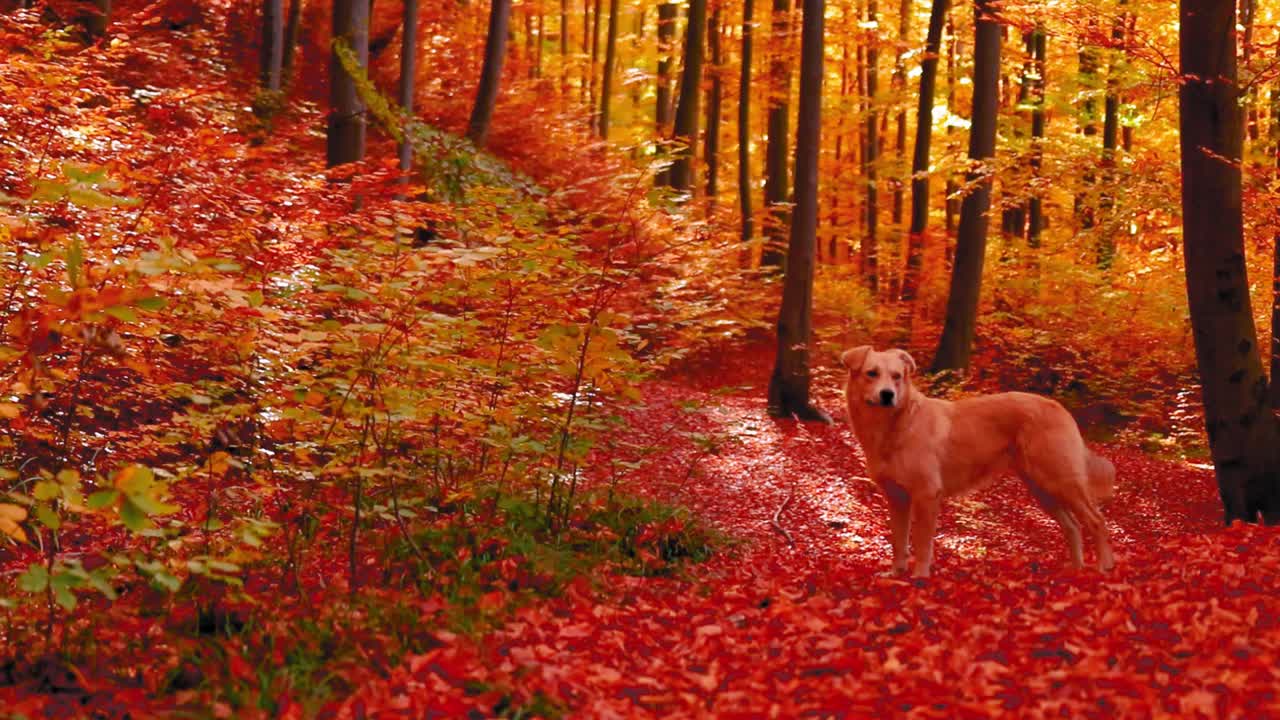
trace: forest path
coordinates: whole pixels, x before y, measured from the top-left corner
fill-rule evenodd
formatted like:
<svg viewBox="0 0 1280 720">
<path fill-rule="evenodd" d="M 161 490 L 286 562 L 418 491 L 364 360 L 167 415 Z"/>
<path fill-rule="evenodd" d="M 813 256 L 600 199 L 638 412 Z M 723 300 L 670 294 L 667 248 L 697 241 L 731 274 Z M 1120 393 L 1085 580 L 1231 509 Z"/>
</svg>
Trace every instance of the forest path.
<svg viewBox="0 0 1280 720">
<path fill-rule="evenodd" d="M 864 475 L 860 452 L 847 425 L 820 426 L 766 418 L 763 388 L 770 366 L 764 350 L 736 354 L 705 372 L 650 384 L 645 408 L 632 421 L 636 441 L 668 448 L 655 471 L 626 489 L 685 505 L 738 541 L 681 579 L 609 577 L 605 589 L 573 588 L 563 597 L 529 608 L 466 654 L 528 696 L 552 698 L 575 717 L 987 717 L 1012 714 L 1027 717 L 1263 716 L 1279 712 L 1280 652 L 1280 535 L 1262 528 L 1221 529 L 1212 472 L 1118 448 L 1098 448 L 1118 465 L 1118 497 L 1106 510 L 1120 564 L 1113 574 L 1069 570 L 1062 535 L 1013 478 L 945 506 L 933 579 L 919 583 L 879 576 L 889 566 L 884 500 Z M 361 689 L 355 703 L 394 696 L 411 703 L 416 688 L 439 700 L 460 678 L 444 670 L 460 660 L 458 648 L 445 647 L 414 659 L 384 682 Z M 829 388 L 818 399 L 829 409 L 839 405 Z"/>
</svg>

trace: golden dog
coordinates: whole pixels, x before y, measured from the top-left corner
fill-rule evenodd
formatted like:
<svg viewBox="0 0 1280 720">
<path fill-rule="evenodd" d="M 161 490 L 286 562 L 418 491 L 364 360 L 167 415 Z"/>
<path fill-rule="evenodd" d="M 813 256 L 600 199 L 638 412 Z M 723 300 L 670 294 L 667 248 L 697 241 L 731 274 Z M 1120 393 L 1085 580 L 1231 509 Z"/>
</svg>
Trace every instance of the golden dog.
<svg viewBox="0 0 1280 720">
<path fill-rule="evenodd" d="M 1019 474 L 1041 506 L 1062 527 L 1074 566 L 1083 566 L 1082 526 L 1096 545 L 1099 569 L 1106 571 L 1115 566 L 1105 521 L 1096 506 L 1113 495 L 1114 465 L 1087 449 L 1074 419 L 1056 400 L 1015 391 L 951 401 L 926 397 L 911 384 L 916 364 L 908 352 L 898 349 L 877 352 L 869 345 L 844 351 L 840 359 L 849 371 L 844 388 L 852 428 L 865 452 L 870 477 L 882 488 L 889 502 L 894 573 L 907 571 L 907 541 L 910 533 L 915 559 L 913 576 L 929 576 L 941 500 L 976 489 L 1008 470 Z"/>
</svg>

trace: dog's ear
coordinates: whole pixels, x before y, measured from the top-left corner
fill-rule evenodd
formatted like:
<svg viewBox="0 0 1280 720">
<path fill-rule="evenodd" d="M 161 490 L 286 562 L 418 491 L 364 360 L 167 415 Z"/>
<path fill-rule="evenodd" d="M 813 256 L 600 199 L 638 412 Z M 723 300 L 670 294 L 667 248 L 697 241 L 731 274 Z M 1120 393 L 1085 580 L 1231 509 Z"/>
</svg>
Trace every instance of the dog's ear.
<svg viewBox="0 0 1280 720">
<path fill-rule="evenodd" d="M 872 349 L 872 345 L 863 345 L 844 351 L 840 357 L 841 363 L 850 371 L 861 369 L 867 355 Z"/>
<path fill-rule="evenodd" d="M 917 365 L 914 359 L 906 350 L 896 349 L 906 368 L 909 376 L 914 375 L 917 370 Z"/>
</svg>

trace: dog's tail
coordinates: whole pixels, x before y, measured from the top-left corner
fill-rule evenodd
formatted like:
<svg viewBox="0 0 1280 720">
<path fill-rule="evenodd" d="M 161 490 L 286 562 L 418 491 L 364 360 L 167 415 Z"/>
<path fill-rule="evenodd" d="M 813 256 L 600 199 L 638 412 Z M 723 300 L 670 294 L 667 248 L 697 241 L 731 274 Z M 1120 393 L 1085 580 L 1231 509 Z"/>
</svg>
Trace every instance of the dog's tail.
<svg viewBox="0 0 1280 720">
<path fill-rule="evenodd" d="M 1087 450 L 1087 457 L 1086 461 L 1088 478 L 1088 489 L 1093 500 L 1100 504 L 1106 503 L 1114 497 L 1116 472 L 1113 463 L 1107 459 Z"/>
</svg>

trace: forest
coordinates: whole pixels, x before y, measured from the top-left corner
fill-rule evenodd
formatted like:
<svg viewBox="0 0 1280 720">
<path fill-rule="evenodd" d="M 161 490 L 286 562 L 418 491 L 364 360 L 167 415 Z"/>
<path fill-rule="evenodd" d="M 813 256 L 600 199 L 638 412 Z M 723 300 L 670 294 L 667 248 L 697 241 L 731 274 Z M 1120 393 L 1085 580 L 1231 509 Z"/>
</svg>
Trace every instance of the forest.
<svg viewBox="0 0 1280 720">
<path fill-rule="evenodd" d="M 0 0 L 0 718 L 436 718 L 909 717 L 1280 718 L 1280 2 L 1273 0 L 285 0 Z M 884 476 L 890 442 L 859 442 L 870 348 L 889 350 L 900 394 L 958 401 L 1017 390 L 1054 399 L 1081 431 L 1088 462 L 1114 469 L 1114 496 L 1082 499 L 1102 525 L 1056 505 L 1018 466 L 991 465 L 987 487 L 942 503 L 928 578 L 899 573 L 902 478 Z M 916 437 L 924 452 L 961 457 L 977 448 Z M 1055 442 L 1047 463 L 1075 452 Z"/>
</svg>

